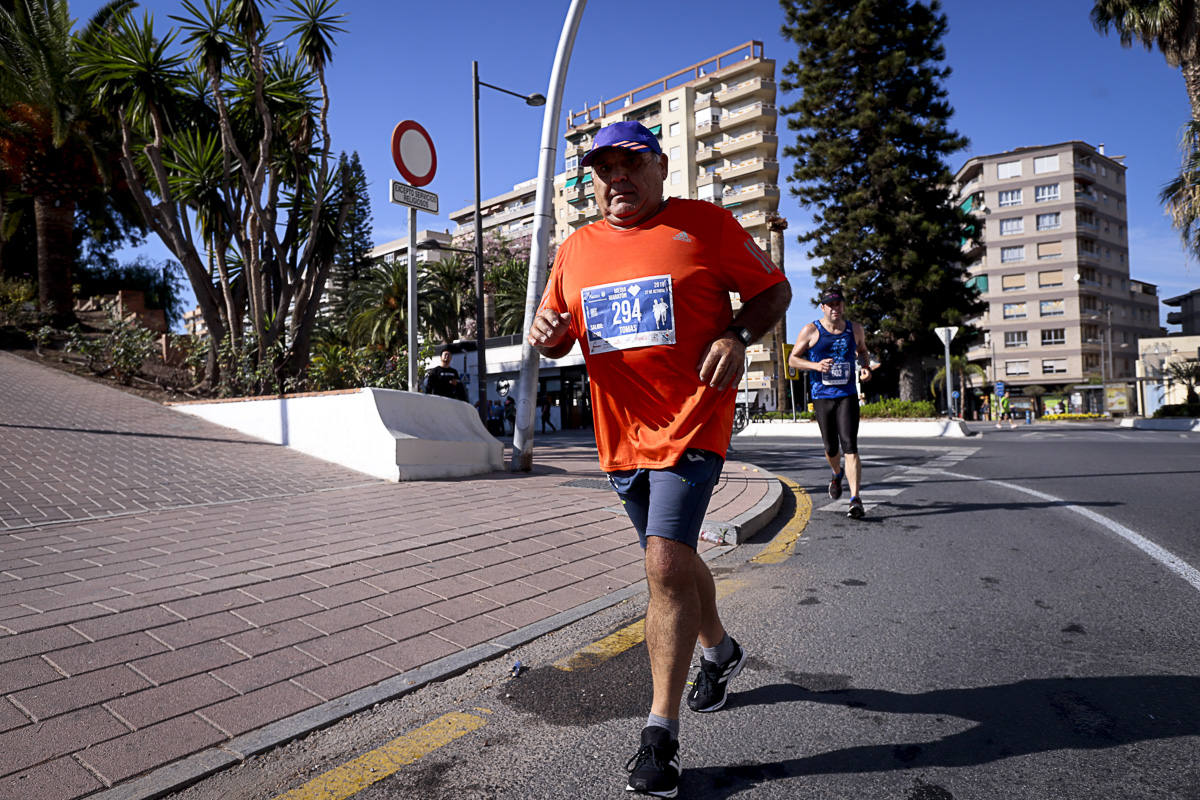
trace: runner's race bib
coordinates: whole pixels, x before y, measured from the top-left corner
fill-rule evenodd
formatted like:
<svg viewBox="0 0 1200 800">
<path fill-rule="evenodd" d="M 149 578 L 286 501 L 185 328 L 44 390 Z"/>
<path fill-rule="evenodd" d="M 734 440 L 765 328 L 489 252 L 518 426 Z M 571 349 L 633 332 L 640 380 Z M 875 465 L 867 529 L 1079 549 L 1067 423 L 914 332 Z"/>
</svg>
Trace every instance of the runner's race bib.
<svg viewBox="0 0 1200 800">
<path fill-rule="evenodd" d="M 843 386 L 849 383 L 852 371 L 850 362 L 842 361 L 844 362 L 835 361 L 832 365 L 830 371 L 822 376 L 822 382 L 828 386 Z"/>
<path fill-rule="evenodd" d="M 589 352 L 595 354 L 641 347 L 676 343 L 671 276 L 661 275 L 584 288 L 580 291 Z"/>
</svg>

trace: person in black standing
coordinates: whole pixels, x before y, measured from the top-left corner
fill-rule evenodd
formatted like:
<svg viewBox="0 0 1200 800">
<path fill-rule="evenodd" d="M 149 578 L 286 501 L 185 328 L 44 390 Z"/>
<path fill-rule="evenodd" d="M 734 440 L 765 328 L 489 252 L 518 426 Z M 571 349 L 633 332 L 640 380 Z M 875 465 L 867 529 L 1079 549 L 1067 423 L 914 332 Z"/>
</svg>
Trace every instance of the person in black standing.
<svg viewBox="0 0 1200 800">
<path fill-rule="evenodd" d="M 457 370 L 450 365 L 451 355 L 449 348 L 443 348 L 440 355 L 440 365 L 433 368 L 427 373 L 425 382 L 424 393 L 441 396 L 463 401 L 467 400 L 466 389 Z"/>
</svg>

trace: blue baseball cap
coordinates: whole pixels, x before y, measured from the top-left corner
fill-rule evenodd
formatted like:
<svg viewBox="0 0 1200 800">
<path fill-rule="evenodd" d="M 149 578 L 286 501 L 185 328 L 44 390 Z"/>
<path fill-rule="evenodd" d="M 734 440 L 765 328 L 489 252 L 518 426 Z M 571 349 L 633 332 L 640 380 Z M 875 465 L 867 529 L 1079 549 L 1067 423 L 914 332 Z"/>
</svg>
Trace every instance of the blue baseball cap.
<svg viewBox="0 0 1200 800">
<path fill-rule="evenodd" d="M 651 152 L 657 155 L 662 155 L 661 146 L 653 133 L 639 122 L 633 121 L 620 121 L 602 128 L 596 135 L 591 149 L 582 159 L 581 166 L 590 166 L 593 159 L 601 150 L 612 147 L 616 147 L 641 152 Z"/>
</svg>

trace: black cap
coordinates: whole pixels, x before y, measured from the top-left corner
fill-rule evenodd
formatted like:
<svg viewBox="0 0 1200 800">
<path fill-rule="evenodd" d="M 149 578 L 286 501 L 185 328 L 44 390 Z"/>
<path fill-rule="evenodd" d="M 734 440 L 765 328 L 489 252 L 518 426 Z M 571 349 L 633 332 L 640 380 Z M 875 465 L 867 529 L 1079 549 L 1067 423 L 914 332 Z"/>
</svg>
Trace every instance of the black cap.
<svg viewBox="0 0 1200 800">
<path fill-rule="evenodd" d="M 840 288 L 834 287 L 824 291 L 820 297 L 820 304 L 829 304 L 835 302 L 843 302 L 843 296 Z"/>
</svg>

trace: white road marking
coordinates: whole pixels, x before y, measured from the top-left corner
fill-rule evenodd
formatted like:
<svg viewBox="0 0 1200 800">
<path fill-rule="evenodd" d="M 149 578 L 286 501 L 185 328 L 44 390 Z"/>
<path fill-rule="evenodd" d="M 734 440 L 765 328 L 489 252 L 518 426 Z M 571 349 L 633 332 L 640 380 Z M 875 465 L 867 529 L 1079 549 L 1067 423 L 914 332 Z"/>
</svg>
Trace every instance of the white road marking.
<svg viewBox="0 0 1200 800">
<path fill-rule="evenodd" d="M 1058 497 L 1004 481 L 991 480 L 968 475 L 944 471 L 945 475 L 952 478 L 986 482 L 1040 499 L 1058 504 L 1064 509 L 1075 512 L 1096 523 L 1125 540 L 1179 576 L 1200 592 L 1200 571 L 1177 556 L 1134 531 L 1104 516 L 1084 507 L 1069 503 Z"/>
</svg>

